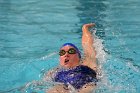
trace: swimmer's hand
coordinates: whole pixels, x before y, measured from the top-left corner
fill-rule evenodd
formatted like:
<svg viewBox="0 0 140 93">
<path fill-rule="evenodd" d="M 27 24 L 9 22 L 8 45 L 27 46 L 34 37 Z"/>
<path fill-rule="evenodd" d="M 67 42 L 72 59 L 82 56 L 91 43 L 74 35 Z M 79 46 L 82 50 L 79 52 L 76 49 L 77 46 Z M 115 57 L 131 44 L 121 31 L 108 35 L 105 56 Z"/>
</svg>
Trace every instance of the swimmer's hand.
<svg viewBox="0 0 140 93">
<path fill-rule="evenodd" d="M 87 24 L 84 24 L 82 28 L 83 31 L 87 30 L 92 27 L 95 26 L 95 23 L 91 23 Z"/>
</svg>

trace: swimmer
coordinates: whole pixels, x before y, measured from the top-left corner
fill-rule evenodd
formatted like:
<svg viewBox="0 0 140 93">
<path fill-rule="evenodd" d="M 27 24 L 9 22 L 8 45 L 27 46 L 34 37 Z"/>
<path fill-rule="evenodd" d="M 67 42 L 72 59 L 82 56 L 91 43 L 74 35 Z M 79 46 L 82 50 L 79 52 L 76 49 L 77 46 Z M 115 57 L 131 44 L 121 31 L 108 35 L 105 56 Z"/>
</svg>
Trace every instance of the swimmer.
<svg viewBox="0 0 140 93">
<path fill-rule="evenodd" d="M 72 88 L 76 90 L 77 92 L 78 93 L 91 93 L 94 89 L 96 86 L 97 79 L 96 78 L 97 65 L 96 60 L 96 54 L 95 50 L 93 46 L 94 41 L 92 35 L 88 29 L 96 25 L 93 23 L 89 23 L 91 24 L 87 24 L 83 25 L 82 30 L 82 45 L 84 53 L 84 58 L 81 58 L 81 55 L 79 50 L 74 44 L 70 43 L 66 43 L 61 47 L 59 52 L 60 60 L 60 67 L 52 71 L 49 71 L 47 74 L 47 76 L 50 76 L 54 82 L 58 82 L 60 84 L 56 85 L 47 91 L 46 93 L 71 93 L 71 90 Z"/>
</svg>

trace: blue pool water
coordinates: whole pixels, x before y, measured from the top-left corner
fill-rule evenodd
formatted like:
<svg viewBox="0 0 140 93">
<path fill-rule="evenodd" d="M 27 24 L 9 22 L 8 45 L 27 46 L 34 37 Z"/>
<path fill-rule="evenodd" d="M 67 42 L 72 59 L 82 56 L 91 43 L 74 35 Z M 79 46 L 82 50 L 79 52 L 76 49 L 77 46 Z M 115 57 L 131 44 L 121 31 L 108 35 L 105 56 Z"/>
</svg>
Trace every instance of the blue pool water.
<svg viewBox="0 0 140 93">
<path fill-rule="evenodd" d="M 101 47 L 102 52 L 97 53 L 103 57 L 98 57 L 99 62 L 102 71 L 101 80 L 97 86 L 96 93 L 140 93 L 140 56 L 139 58 L 140 52 L 140 18 L 140 0 L 129 0 L 125 1 L 117 0 L 72 0 L 19 0 L 17 3 L 17 0 L 0 0 L 0 74 L 0 93 L 18 93 L 27 92 L 31 93 L 36 91 L 38 93 L 43 93 L 45 86 L 41 87 L 38 85 L 35 87 L 27 85 L 35 80 L 42 80 L 43 74 L 47 71 L 59 64 L 59 57 L 57 53 L 61 45 L 66 42 L 71 42 L 75 44 L 82 50 L 81 43 L 81 34 L 82 36 L 81 28 L 83 24 L 87 23 L 96 22 L 97 26 L 96 36 L 98 36 L 95 46 Z M 45 85 L 48 87 L 49 85 Z M 100 44 L 97 43 L 100 42 Z"/>
</svg>

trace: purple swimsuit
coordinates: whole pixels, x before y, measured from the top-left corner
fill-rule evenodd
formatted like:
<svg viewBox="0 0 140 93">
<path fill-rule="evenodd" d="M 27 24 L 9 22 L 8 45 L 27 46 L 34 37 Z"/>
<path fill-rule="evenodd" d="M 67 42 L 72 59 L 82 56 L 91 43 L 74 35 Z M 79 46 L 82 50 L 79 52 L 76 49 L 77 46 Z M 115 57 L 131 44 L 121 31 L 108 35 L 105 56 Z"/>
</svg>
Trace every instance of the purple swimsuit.
<svg viewBox="0 0 140 93">
<path fill-rule="evenodd" d="M 63 69 L 57 72 L 55 77 L 54 80 L 55 82 L 59 82 L 64 84 L 66 85 L 70 84 L 71 85 L 76 89 L 78 89 L 82 88 L 82 86 L 88 83 L 93 82 L 96 84 L 96 83 L 98 80 L 96 78 L 96 72 L 87 66 L 79 65 L 81 66 L 78 66 L 72 69 Z"/>
</svg>

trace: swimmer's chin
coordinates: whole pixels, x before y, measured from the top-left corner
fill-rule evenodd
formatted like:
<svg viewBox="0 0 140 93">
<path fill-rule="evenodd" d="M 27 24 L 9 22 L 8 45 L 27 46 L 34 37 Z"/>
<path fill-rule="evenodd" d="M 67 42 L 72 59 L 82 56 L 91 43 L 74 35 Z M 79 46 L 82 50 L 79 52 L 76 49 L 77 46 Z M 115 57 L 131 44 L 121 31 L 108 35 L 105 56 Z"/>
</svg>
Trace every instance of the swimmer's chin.
<svg viewBox="0 0 140 93">
<path fill-rule="evenodd" d="M 72 68 L 72 66 L 68 63 L 66 63 L 62 66 L 65 68 Z"/>
<path fill-rule="evenodd" d="M 64 68 L 71 68 L 71 66 L 67 64 L 63 65 Z"/>
</svg>

